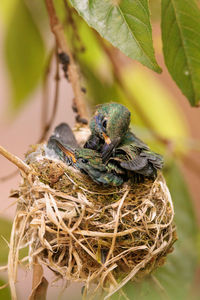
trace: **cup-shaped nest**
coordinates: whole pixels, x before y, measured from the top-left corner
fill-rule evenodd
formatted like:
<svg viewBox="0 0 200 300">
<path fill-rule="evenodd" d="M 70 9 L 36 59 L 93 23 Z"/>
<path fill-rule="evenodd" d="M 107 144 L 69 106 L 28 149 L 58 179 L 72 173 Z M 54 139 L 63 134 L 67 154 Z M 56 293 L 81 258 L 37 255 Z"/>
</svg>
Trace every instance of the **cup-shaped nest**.
<svg viewBox="0 0 200 300">
<path fill-rule="evenodd" d="M 82 281 L 88 288 L 92 282 L 107 291 L 109 295 L 113 293 L 130 280 L 138 280 L 142 278 L 164 262 L 167 254 L 171 252 L 173 243 L 176 239 L 175 228 L 173 224 L 174 211 L 171 197 L 163 177 L 160 172 L 155 180 L 146 179 L 143 183 L 126 183 L 118 187 L 105 186 L 96 184 L 86 175 L 56 159 L 50 158 L 45 155 L 45 145 L 38 145 L 25 158 L 32 171 L 28 177 L 24 175 L 19 190 L 19 197 L 17 211 L 12 234 L 13 255 L 17 252 L 17 248 L 29 244 L 29 255 L 30 259 L 37 256 L 43 264 L 47 265 L 56 275 L 71 281 Z"/>
</svg>

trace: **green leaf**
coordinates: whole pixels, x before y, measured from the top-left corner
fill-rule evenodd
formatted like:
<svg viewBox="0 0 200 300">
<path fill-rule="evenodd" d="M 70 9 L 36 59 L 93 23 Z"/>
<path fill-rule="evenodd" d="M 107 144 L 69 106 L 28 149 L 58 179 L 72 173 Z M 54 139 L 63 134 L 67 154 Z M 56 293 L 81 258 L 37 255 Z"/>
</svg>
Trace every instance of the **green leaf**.
<svg viewBox="0 0 200 300">
<path fill-rule="evenodd" d="M 7 66 L 11 77 L 13 100 L 12 105 L 15 109 L 20 107 L 26 100 L 28 96 L 33 90 L 35 88 L 42 73 L 44 65 L 44 44 L 42 38 L 38 29 L 30 13 L 23 0 L 17 1 L 17 3 L 12 17 L 8 26 L 5 38 L 5 54 Z"/>
<path fill-rule="evenodd" d="M 7 245 L 6 240 L 9 244 L 11 230 L 12 226 L 12 223 L 8 220 L 1 218 L 0 219 L 0 254 L 1 252 L 0 259 L 0 265 L 7 264 L 7 261 L 9 249 L 8 244 Z"/>
<path fill-rule="evenodd" d="M 157 72 L 162 72 L 155 59 L 152 38 L 152 33 L 150 21 L 148 2 L 147 0 L 134 0 L 136 1 L 127 0 L 70 0 L 71 3 L 78 12 L 90 26 L 97 30 L 101 35 L 116 47 L 117 47 L 128 56 L 139 61 L 140 62 L 151 69 Z"/>
<path fill-rule="evenodd" d="M 11 298 L 10 290 L 8 286 L 3 289 L 0 289 L 0 300 L 10 300 Z M 6 284 L 6 282 L 2 279 L 0 277 L 0 287 Z"/>
<path fill-rule="evenodd" d="M 197 105 L 200 99 L 200 35 L 199 31 L 200 25 L 200 11 L 197 6 L 195 0 L 162 0 L 162 22 L 161 26 L 162 30 L 163 50 L 166 64 L 169 71 L 174 80 L 193 106 Z"/>
</svg>

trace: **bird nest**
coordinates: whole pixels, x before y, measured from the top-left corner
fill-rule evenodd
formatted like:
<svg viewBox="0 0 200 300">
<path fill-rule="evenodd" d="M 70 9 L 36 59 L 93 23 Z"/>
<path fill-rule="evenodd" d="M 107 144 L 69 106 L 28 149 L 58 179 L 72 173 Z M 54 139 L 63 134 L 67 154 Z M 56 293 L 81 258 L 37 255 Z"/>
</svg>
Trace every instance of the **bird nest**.
<svg viewBox="0 0 200 300">
<path fill-rule="evenodd" d="M 11 238 L 11 254 L 14 271 L 17 265 L 19 248 L 29 245 L 29 257 L 30 263 L 36 255 L 42 263 L 55 272 L 56 276 L 72 281 L 80 281 L 85 283 L 85 291 L 89 289 L 92 283 L 96 283 L 96 289 L 103 288 L 108 297 L 119 289 L 130 280 L 139 280 L 164 263 L 167 254 L 171 252 L 173 243 L 176 239 L 175 228 L 173 224 L 174 211 L 171 197 L 161 172 L 154 181 L 147 179 L 142 183 L 126 183 L 119 187 L 106 187 L 95 183 L 87 176 L 59 161 L 46 156 L 45 151 L 45 145 L 38 145 L 33 148 L 26 157 L 26 162 L 32 170 L 28 177 L 24 175 L 19 190 L 18 205 Z"/>
</svg>

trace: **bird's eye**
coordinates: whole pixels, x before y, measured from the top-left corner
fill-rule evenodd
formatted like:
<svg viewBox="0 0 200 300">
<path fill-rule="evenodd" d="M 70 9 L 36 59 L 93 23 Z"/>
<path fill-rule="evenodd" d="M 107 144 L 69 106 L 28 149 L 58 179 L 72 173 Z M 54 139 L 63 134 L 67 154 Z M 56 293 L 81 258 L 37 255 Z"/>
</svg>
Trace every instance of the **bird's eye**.
<svg viewBox="0 0 200 300">
<path fill-rule="evenodd" d="M 107 120 L 104 120 L 102 124 L 103 128 L 106 129 L 107 125 Z"/>
<path fill-rule="evenodd" d="M 88 160 L 87 159 L 83 159 L 82 157 L 81 162 L 84 163 L 88 163 Z"/>
</svg>

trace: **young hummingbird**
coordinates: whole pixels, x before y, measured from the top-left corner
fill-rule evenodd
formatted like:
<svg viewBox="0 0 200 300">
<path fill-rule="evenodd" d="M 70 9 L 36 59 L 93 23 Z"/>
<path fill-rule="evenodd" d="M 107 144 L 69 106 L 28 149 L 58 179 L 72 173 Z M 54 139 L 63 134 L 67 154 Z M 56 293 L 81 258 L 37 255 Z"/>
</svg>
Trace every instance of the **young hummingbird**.
<svg viewBox="0 0 200 300">
<path fill-rule="evenodd" d="M 109 103 L 107 104 L 99 105 L 96 107 L 96 111 L 89 124 L 91 132 L 91 135 L 84 147 L 99 151 L 101 151 L 103 147 L 106 153 L 109 147 L 104 146 L 109 145 L 115 148 L 119 144 L 121 140 L 129 129 L 130 119 L 130 111 L 124 106 L 120 104 L 116 103 Z"/>
<path fill-rule="evenodd" d="M 93 149 L 102 152 L 102 159 L 103 163 L 111 161 L 113 162 L 117 160 L 121 168 L 122 168 L 147 177 L 156 177 L 157 173 L 157 170 L 163 168 L 163 158 L 158 154 L 151 151 L 148 146 L 131 132 L 129 128 L 130 122 L 130 111 L 122 105 L 117 103 L 107 103 L 97 107 L 94 115 L 90 122 L 91 135 L 84 147 Z"/>
<path fill-rule="evenodd" d="M 101 154 L 94 150 L 90 149 L 80 148 L 77 143 L 73 133 L 70 127 L 67 124 L 63 123 L 56 127 L 53 135 L 49 138 L 48 142 L 47 147 L 55 152 L 59 159 L 60 159 L 68 165 L 70 165 L 73 167 L 90 176 L 93 181 L 99 184 L 110 185 L 116 186 L 121 185 L 124 181 L 122 176 L 111 169 L 107 166 L 102 162 Z"/>
</svg>

